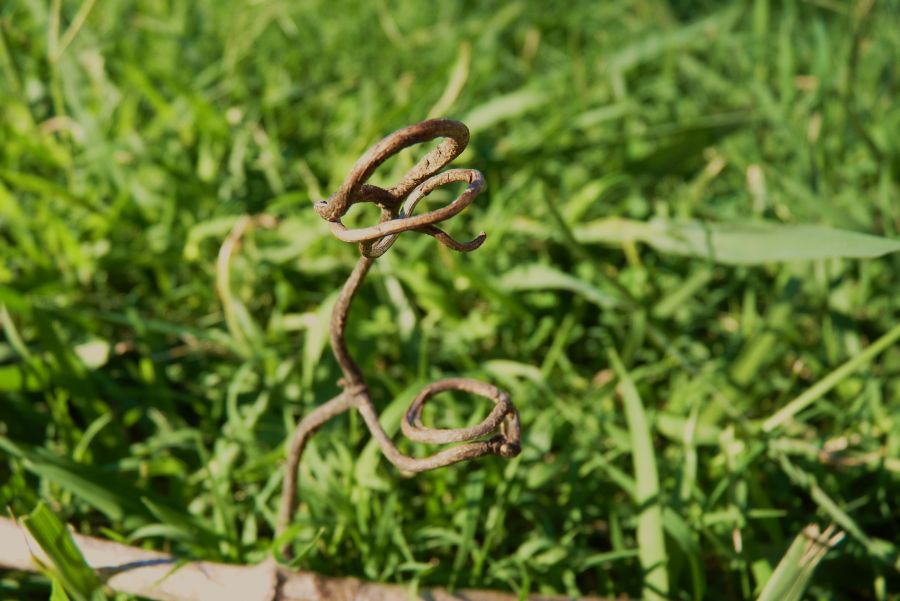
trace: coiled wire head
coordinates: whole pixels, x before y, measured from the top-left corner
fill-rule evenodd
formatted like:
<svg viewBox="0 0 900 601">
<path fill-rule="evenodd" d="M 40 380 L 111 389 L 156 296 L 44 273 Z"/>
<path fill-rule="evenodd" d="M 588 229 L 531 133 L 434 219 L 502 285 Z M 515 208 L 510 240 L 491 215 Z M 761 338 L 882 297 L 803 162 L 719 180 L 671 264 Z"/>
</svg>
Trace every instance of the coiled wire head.
<svg viewBox="0 0 900 601">
<path fill-rule="evenodd" d="M 472 241 L 459 242 L 435 225 L 456 215 L 468 206 L 483 190 L 485 183 L 483 175 L 475 169 L 455 169 L 439 171 L 463 152 L 469 142 L 469 130 L 463 123 L 449 119 L 431 119 L 398 130 L 374 145 L 358 160 L 341 186 L 331 197 L 314 205 L 316 212 L 331 224 L 331 228 L 336 237 L 347 242 L 359 242 L 362 255 L 373 258 L 383 255 L 403 231 L 414 231 L 430 235 L 449 248 L 463 252 L 477 249 L 485 240 L 486 234 L 482 231 Z M 438 138 L 447 138 L 417 163 L 395 186 L 386 189 L 367 183 L 374 171 L 389 158 L 404 149 Z M 469 186 L 447 206 L 416 216 L 412 214 L 419 201 L 437 188 L 454 182 L 465 182 Z M 371 202 L 381 207 L 381 219 L 377 225 L 361 228 L 349 229 L 340 221 L 352 205 L 361 202 Z"/>
</svg>

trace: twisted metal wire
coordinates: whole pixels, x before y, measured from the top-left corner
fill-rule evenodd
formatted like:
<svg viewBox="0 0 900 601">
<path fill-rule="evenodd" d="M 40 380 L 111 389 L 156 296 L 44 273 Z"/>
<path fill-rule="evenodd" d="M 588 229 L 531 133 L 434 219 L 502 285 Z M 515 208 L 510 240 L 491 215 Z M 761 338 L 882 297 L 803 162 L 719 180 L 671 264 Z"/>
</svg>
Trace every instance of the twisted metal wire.
<svg viewBox="0 0 900 601">
<path fill-rule="evenodd" d="M 471 169 L 441 170 L 465 149 L 469 140 L 469 130 L 461 122 L 447 119 L 431 119 L 396 131 L 373 146 L 359 159 L 342 185 L 330 198 L 313 205 L 318 214 L 331 224 L 332 233 L 342 241 L 359 243 L 361 256 L 341 291 L 332 314 L 330 333 L 332 349 L 343 373 L 341 394 L 318 407 L 299 422 L 290 440 L 277 525 L 277 535 L 281 535 L 292 521 L 296 510 L 298 468 L 302 453 L 310 436 L 330 419 L 352 408 L 356 409 L 389 461 L 405 472 L 421 472 L 490 454 L 514 458 L 520 451 L 520 427 L 518 413 L 506 392 L 488 383 L 466 378 L 448 378 L 426 385 L 409 406 L 401 424 L 401 431 L 409 440 L 429 444 L 462 443 L 421 458 L 411 457 L 402 453 L 381 426 L 364 377 L 345 344 L 347 318 L 353 299 L 374 261 L 388 251 L 401 233 L 411 231 L 427 234 L 454 251 L 467 252 L 477 249 L 486 238 L 484 231 L 469 242 L 459 242 L 435 225 L 456 215 L 468 206 L 484 188 L 484 178 L 479 171 Z M 486 418 L 476 426 L 454 429 L 433 429 L 422 424 L 422 412 L 427 402 L 437 394 L 453 390 L 465 392 L 491 400 L 495 405 Z M 385 189 L 366 182 L 384 161 L 404 149 L 438 138 L 445 139 L 423 158 L 393 187 Z M 457 198 L 444 207 L 419 215 L 412 215 L 420 200 L 436 189 L 453 182 L 464 182 L 469 185 Z M 372 202 L 381 208 L 381 219 L 376 226 L 348 229 L 340 220 L 353 205 L 362 202 Z M 291 546 L 288 542 L 281 551 L 286 558 L 291 557 Z"/>
</svg>

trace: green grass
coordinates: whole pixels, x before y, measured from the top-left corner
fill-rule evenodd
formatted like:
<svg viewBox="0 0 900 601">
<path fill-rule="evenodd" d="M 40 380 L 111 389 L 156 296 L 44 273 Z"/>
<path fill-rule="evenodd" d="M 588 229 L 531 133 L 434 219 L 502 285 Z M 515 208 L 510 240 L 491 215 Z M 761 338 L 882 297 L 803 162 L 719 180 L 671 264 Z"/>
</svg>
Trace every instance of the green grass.
<svg viewBox="0 0 900 601">
<path fill-rule="evenodd" d="M 0 394 L 0 505 L 28 515 L 41 499 L 77 530 L 196 557 L 253 563 L 270 553 L 285 438 L 298 415 L 336 394 L 339 371 L 327 347 L 327 312 L 357 253 L 334 239 L 309 205 L 334 190 L 362 150 L 392 130 L 436 114 L 465 120 L 473 142 L 457 163 L 484 171 L 489 188 L 449 229 L 461 239 L 485 229 L 487 243 L 469 256 L 451 253 L 427 237 L 406 233 L 372 271 L 351 314 L 349 335 L 390 432 L 421 382 L 448 374 L 481 377 L 509 389 L 523 417 L 523 455 L 510 462 L 493 457 L 407 479 L 383 460 L 357 416 L 343 416 L 317 434 L 303 459 L 296 545 L 303 568 L 390 582 L 604 595 L 667 590 L 673 599 L 753 599 L 759 595 L 794 538 L 808 523 L 837 524 L 848 537 L 824 559 L 807 592 L 810 599 L 898 599 L 900 464 L 900 253 L 900 76 L 900 6 L 893 2 L 784 1 L 576 3 L 554 12 L 541 3 L 438 3 L 202 0 L 198 2 L 12 0 L 0 4 Z M 276 215 L 278 226 L 252 228 L 217 294 L 216 260 L 220 245 L 240 215 Z M 460 396 L 425 417 L 449 426 L 475 422 L 486 408 Z M 0 578 L 0 596 L 47 598 L 51 585 L 40 575 Z M 411 159 L 405 155 L 381 169 L 377 181 L 391 182 Z M 361 224 L 376 213 L 356 209 Z"/>
</svg>

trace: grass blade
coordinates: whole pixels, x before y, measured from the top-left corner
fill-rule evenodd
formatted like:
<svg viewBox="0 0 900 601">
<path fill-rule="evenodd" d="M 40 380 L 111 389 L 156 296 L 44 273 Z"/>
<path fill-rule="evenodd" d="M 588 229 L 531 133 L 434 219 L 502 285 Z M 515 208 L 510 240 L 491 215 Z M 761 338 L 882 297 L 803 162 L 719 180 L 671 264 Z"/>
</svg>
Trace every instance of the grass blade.
<svg viewBox="0 0 900 601">
<path fill-rule="evenodd" d="M 115 521 L 120 521 L 126 517 L 136 515 L 145 516 L 149 513 L 140 502 L 140 496 L 123 482 L 117 480 L 114 474 L 87 465 L 77 464 L 66 458 L 57 456 L 45 449 L 15 442 L 0 435 L 0 449 L 12 456 L 22 460 L 25 468 L 41 477 L 53 482 L 71 492 Z"/>
<path fill-rule="evenodd" d="M 872 537 L 867 534 L 852 516 L 823 490 L 816 480 L 814 476 L 793 464 L 785 454 L 778 453 L 777 458 L 783 471 L 794 484 L 806 490 L 814 503 L 856 541 L 863 546 L 872 558 L 876 558 L 885 564 L 894 568 L 900 570 L 900 552 L 894 544 L 886 540 Z"/>
<path fill-rule="evenodd" d="M 773 223 L 718 223 L 698 221 L 672 221 L 657 219 L 647 222 L 619 219 L 600 219 L 574 229 L 575 238 L 582 243 L 620 244 L 631 241 L 645 242 L 660 252 L 706 259 L 713 262 L 734 265 L 748 265 L 841 257 L 846 258 L 873 258 L 900 251 L 900 241 L 861 233 L 812 225 L 788 225 Z"/>
<path fill-rule="evenodd" d="M 824 395 L 846 378 L 869 362 L 880 353 L 888 348 L 900 338 L 900 323 L 878 339 L 862 352 L 843 364 L 793 400 L 765 421 L 762 427 L 765 432 L 770 432 L 778 428 Z"/>
<path fill-rule="evenodd" d="M 832 525 L 821 533 L 817 525 L 810 524 L 795 538 L 768 581 L 757 601 L 800 601 L 815 569 L 830 549 L 839 543 L 845 537 L 842 532 L 835 533 Z"/>
<path fill-rule="evenodd" d="M 524 89 L 494 98 L 471 110 L 463 120 L 471 131 L 475 132 L 487 129 L 503 121 L 520 116 L 543 106 L 549 101 L 549 97 L 543 93 L 527 89 Z"/>
<path fill-rule="evenodd" d="M 616 307 L 620 302 L 616 298 L 577 278 L 548 265 L 532 264 L 510 270 L 504 274 L 498 283 L 500 288 L 509 291 L 562 290 L 566 290 L 581 296 L 586 300 L 602 308 Z"/>
<path fill-rule="evenodd" d="M 99 591 L 100 581 L 84 558 L 68 530 L 60 519 L 41 502 L 30 515 L 23 519 L 23 523 L 28 530 L 53 563 L 54 568 L 51 576 L 62 584 L 66 592 L 79 601 L 91 599 L 103 599 L 102 595 L 96 595 Z M 64 599 L 61 594 L 56 595 Z"/>
<path fill-rule="evenodd" d="M 616 352 L 612 349 L 609 354 L 612 366 L 620 382 L 619 389 L 625 408 L 626 419 L 630 434 L 636 485 L 636 499 L 639 509 L 637 528 L 639 558 L 644 574 L 643 597 L 649 601 L 667 598 L 669 586 L 667 568 L 668 560 L 665 542 L 657 463 L 653 447 L 650 428 L 642 402 L 634 383 Z"/>
</svg>

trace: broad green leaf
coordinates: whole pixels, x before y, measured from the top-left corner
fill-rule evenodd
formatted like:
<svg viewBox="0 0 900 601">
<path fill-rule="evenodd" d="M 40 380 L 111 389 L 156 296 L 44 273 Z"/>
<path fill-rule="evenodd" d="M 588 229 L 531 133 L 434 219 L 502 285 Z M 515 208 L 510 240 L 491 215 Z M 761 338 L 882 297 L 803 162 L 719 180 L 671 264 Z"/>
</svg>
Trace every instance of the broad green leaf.
<svg viewBox="0 0 900 601">
<path fill-rule="evenodd" d="M 771 223 L 719 223 L 695 221 L 672 222 L 663 220 L 644 222 L 614 218 L 594 221 L 573 229 L 575 238 L 582 243 L 619 244 L 634 241 L 645 242 L 660 252 L 701 258 L 722 264 L 741 265 L 834 258 L 873 258 L 900 250 L 900 241 L 854 232 L 813 225 L 787 225 Z"/>
</svg>

